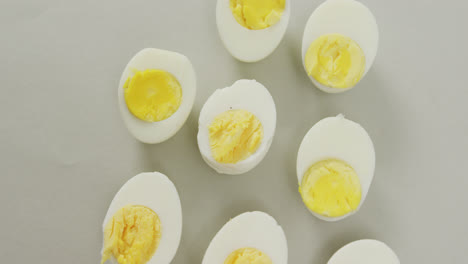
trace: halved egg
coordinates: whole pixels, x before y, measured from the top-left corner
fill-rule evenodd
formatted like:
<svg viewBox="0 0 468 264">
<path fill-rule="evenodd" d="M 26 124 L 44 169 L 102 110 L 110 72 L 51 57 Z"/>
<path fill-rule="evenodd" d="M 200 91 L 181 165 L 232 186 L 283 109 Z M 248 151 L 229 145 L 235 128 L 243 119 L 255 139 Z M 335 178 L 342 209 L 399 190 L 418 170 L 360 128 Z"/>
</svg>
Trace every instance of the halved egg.
<svg viewBox="0 0 468 264">
<path fill-rule="evenodd" d="M 219 35 L 225 47 L 232 56 L 241 61 L 248 62 L 255 62 L 263 59 L 272 53 L 279 44 L 283 37 L 289 21 L 290 13 L 290 0 L 218 0 L 216 8 L 216 19 Z"/>
<path fill-rule="evenodd" d="M 270 264 L 286 264 L 288 259 L 288 251 L 286 238 L 283 231 L 274 218 L 265 213 L 256 211 L 257 212 L 246 212 L 232 219 L 222 227 L 212 240 L 207 249 L 203 259 L 202 264 L 242 264 L 247 263 Z"/>
<path fill-rule="evenodd" d="M 232 86 L 216 90 L 208 99 L 201 110 L 199 119 L 198 144 L 201 154 L 206 163 L 219 173 L 230 174 L 241 174 L 253 169 L 265 156 L 269 149 L 272 142 L 276 126 L 276 109 L 272 96 L 264 86 L 255 80 L 238 80 Z"/>
<path fill-rule="evenodd" d="M 360 2 L 353 0 L 325 0 L 312 14 L 307 22 L 303 35 L 302 50 L 302 57 L 304 66 L 307 73 L 312 82 L 320 89 L 326 92 L 333 93 L 338 93 L 346 91 L 355 86 L 365 75 L 372 65 L 377 52 L 379 35 L 377 23 L 375 18 L 370 10 Z"/>
<path fill-rule="evenodd" d="M 396 254 L 387 245 L 380 241 L 368 239 L 365 239 L 352 242 L 346 245 L 337 251 L 331 258 L 328 262 L 328 264 L 373 264 L 377 263 L 382 264 L 399 264 L 400 262 Z"/>
<path fill-rule="evenodd" d="M 297 174 L 300 194 L 304 203 L 312 214 L 323 220 L 330 221 L 336 221 L 344 218 L 356 212 L 364 202 L 374 175 L 375 163 L 375 153 L 372 141 L 368 134 L 363 127 L 356 123 L 347 119 L 342 115 L 325 118 L 314 125 L 306 134 L 299 148 L 297 159 Z"/>
<path fill-rule="evenodd" d="M 158 172 L 139 174 L 127 181 L 116 194 L 109 207 L 103 223 L 103 233 L 104 239 L 101 264 L 109 260 L 113 263 L 125 264 L 129 263 L 138 264 L 169 264 L 173 258 L 178 248 L 180 240 L 182 227 L 182 214 L 179 196 L 174 184 L 164 175 Z"/>
<path fill-rule="evenodd" d="M 145 143 L 159 143 L 171 137 L 182 127 L 191 111 L 194 102 L 196 91 L 196 79 L 195 72 L 188 58 L 181 54 L 169 51 L 151 48 L 146 48 L 137 53 L 129 62 L 125 68 L 121 77 L 118 89 L 118 98 L 120 111 L 125 124 L 132 135 L 139 140 Z"/>
</svg>

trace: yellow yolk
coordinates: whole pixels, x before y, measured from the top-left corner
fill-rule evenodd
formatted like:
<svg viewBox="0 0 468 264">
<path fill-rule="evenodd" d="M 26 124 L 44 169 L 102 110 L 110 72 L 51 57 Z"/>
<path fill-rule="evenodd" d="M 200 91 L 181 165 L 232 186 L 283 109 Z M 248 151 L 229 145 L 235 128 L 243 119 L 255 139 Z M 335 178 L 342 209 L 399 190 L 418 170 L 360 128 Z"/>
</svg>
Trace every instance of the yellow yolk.
<svg viewBox="0 0 468 264">
<path fill-rule="evenodd" d="M 267 255 L 260 251 L 256 249 L 252 248 L 242 248 L 232 252 L 226 259 L 223 264 L 272 264 L 271 260 Z"/>
<path fill-rule="evenodd" d="M 359 179 L 353 168 L 343 161 L 331 159 L 320 161 L 312 165 L 304 175 L 299 191 L 306 206 L 312 211 L 324 216 L 331 217 L 337 217 L 345 215 L 357 209 L 360 203 L 361 197 L 361 187 Z"/>
<path fill-rule="evenodd" d="M 282 13 L 285 8 L 285 0 L 230 0 L 230 8 L 237 22 L 244 27 L 249 29 L 258 30 L 267 28 L 275 24 L 280 20 Z"/>
<path fill-rule="evenodd" d="M 217 116 L 208 128 L 209 132 L 209 141 L 213 157 L 217 162 L 224 163 L 236 163 L 247 158 L 256 151 L 260 144 L 263 137 L 263 127 L 258 118 L 248 111 L 244 110 L 229 110 Z"/>
<path fill-rule="evenodd" d="M 157 122 L 168 118 L 178 110 L 182 100 L 182 89 L 177 79 L 171 73 L 161 70 L 150 69 L 143 71 L 136 71 L 133 77 L 128 78 L 124 85 L 124 95 L 127 106 L 130 112 L 139 119 L 148 122 Z"/>
<path fill-rule="evenodd" d="M 158 216 L 155 212 L 148 208 L 143 206 L 138 206 L 128 205 L 118 210 L 107 224 L 104 231 L 104 244 L 101 264 L 107 260 L 113 255 L 119 264 L 143 264 L 150 260 L 157 248 L 161 237 L 161 224 Z"/>
<path fill-rule="evenodd" d="M 328 35 L 323 35 L 316 39 L 309 47 L 305 56 L 305 66 L 307 73 L 320 83 L 328 87 L 335 88 L 348 88 L 354 86 L 361 78 L 365 69 L 365 56 L 362 50 L 358 44 L 350 38 L 337 34 L 330 34 Z"/>
</svg>

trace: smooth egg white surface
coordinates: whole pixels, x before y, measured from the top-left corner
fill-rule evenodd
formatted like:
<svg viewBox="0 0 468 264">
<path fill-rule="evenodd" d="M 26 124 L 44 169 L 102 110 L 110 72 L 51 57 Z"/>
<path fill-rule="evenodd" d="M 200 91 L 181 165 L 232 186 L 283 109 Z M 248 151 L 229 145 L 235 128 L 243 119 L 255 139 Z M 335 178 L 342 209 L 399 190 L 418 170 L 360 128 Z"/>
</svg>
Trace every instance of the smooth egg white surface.
<svg viewBox="0 0 468 264">
<path fill-rule="evenodd" d="M 171 262 L 178 248 L 181 236 L 182 228 L 182 216 L 181 205 L 178 193 L 173 183 L 164 175 L 158 172 L 147 172 L 138 174 L 125 183 L 117 193 L 113 199 L 108 210 L 103 223 L 103 231 L 108 222 L 119 209 L 127 205 L 141 205 L 152 209 L 158 216 L 161 222 L 161 239 L 154 255 L 147 263 L 150 264 L 167 264 Z M 113 263 L 117 263 L 114 257 L 110 258 Z"/>
<path fill-rule="evenodd" d="M 219 173 L 230 174 L 239 174 L 244 173 L 252 169 L 261 162 L 270 148 L 274 135 L 276 127 L 276 108 L 272 96 L 264 86 L 255 80 L 238 80 L 232 86 L 221 89 L 217 89 L 208 99 L 205 103 L 200 113 L 199 120 L 199 129 L 197 137 L 199 149 L 205 162 Z M 232 110 L 241 109 L 249 111 L 257 117 L 263 126 L 263 138 L 256 152 L 247 158 L 234 164 L 220 163 L 213 158 L 209 140 L 209 133 L 208 128 L 216 116 L 226 111 Z"/>
<path fill-rule="evenodd" d="M 218 0 L 216 8 L 216 21 L 220 37 L 224 45 L 230 54 L 237 59 L 244 62 L 255 62 L 264 59 L 274 51 L 281 41 L 284 35 L 288 25 L 290 14 L 290 0 L 286 0 L 285 4 L 285 8 L 279 21 L 275 24 L 265 29 L 259 30 L 251 30 L 244 27 L 235 20 L 229 5 L 229 0 Z"/>
<path fill-rule="evenodd" d="M 125 68 L 121 77 L 118 89 L 118 98 L 120 111 L 125 124 L 128 129 L 133 136 L 142 142 L 151 144 L 163 142 L 171 137 L 182 127 L 190 113 L 193 105 L 196 93 L 196 77 L 194 69 L 188 58 L 181 54 L 169 51 L 151 48 L 145 48 L 136 54 L 129 62 Z M 147 69 L 158 69 L 166 71 L 175 76 L 181 86 L 182 92 L 182 101 L 177 111 L 171 116 L 164 120 L 156 122 L 147 122 L 139 119 L 130 112 L 125 101 L 123 87 L 127 79 L 133 75 L 133 70 L 143 71 Z"/>
<path fill-rule="evenodd" d="M 218 264 L 223 263 L 232 252 L 238 249 L 248 247 L 257 249 L 268 255 L 274 264 L 286 264 L 288 259 L 288 251 L 286 238 L 284 232 L 273 217 L 265 213 L 256 211 L 257 212 L 246 212 L 232 219 L 221 228 L 210 243 L 203 258 L 202 264 Z"/>
<path fill-rule="evenodd" d="M 395 264 L 399 264 L 400 262 L 397 256 L 387 245 L 382 242 L 375 240 L 366 239 L 362 240 L 355 241 L 346 245 L 337 251 L 331 258 L 328 262 L 328 264 Z"/>
<path fill-rule="evenodd" d="M 337 116 L 325 118 L 316 123 L 306 134 L 300 145 L 297 158 L 297 175 L 299 186 L 301 183 L 305 172 L 314 164 L 319 161 L 332 158 L 344 161 L 354 169 L 359 178 L 361 186 L 361 200 L 358 209 L 341 217 L 325 217 L 310 210 L 311 213 L 322 220 L 331 221 L 335 221 L 340 220 L 358 211 L 365 199 L 374 175 L 375 165 L 375 153 L 372 141 L 368 134 L 362 126 L 346 118 L 341 114 Z"/>
<path fill-rule="evenodd" d="M 326 0 L 312 13 L 306 24 L 303 36 L 302 49 L 302 58 L 305 69 L 305 56 L 310 45 L 314 40 L 323 35 L 337 33 L 348 37 L 354 40 L 362 49 L 366 59 L 364 72 L 361 79 L 366 75 L 373 63 L 378 49 L 379 33 L 377 23 L 375 18 L 371 11 L 363 4 L 355 0 Z M 344 88 L 331 88 L 321 84 L 312 77 L 308 75 L 312 82 L 320 89 L 329 93 L 340 93 L 348 90 L 354 87 Z"/>
</svg>

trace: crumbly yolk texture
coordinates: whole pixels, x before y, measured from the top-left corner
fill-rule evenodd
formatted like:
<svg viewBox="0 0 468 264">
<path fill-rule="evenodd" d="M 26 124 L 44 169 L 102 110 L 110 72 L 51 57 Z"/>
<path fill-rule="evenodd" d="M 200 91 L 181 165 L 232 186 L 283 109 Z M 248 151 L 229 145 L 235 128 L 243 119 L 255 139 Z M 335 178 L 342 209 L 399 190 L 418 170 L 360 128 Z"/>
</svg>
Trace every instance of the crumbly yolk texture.
<svg viewBox="0 0 468 264">
<path fill-rule="evenodd" d="M 321 36 L 311 43 L 307 51 L 305 57 L 305 66 L 307 73 L 320 83 L 328 87 L 335 88 L 348 88 L 354 86 L 361 78 L 365 69 L 365 57 L 364 53 L 358 44 L 350 38 L 339 34 L 330 34 Z"/>
<path fill-rule="evenodd" d="M 280 19 L 283 12 L 285 8 L 285 0 L 230 0 L 230 8 L 237 22 L 244 27 L 248 29 L 255 30 L 259 30 L 267 28 L 277 23 Z"/>
<path fill-rule="evenodd" d="M 228 256 L 224 262 L 224 264 L 272 264 L 272 262 L 270 258 L 264 253 L 259 250 L 252 248 L 242 248 L 234 251 Z"/>
<path fill-rule="evenodd" d="M 233 164 L 245 159 L 255 152 L 261 143 L 263 136 L 263 128 L 261 123 L 255 115 L 248 111 L 244 110 L 230 110 L 220 114 L 214 118 L 214 121 L 208 126 L 209 134 L 209 141 L 213 157 L 217 162 L 224 163 L 231 163 Z"/>
<path fill-rule="evenodd" d="M 161 236 L 161 223 L 157 214 L 147 207 L 135 205 L 127 205 L 118 210 L 107 224 L 104 231 L 104 245 L 101 264 L 108 260 L 112 256 L 116 259 L 119 264 L 143 264 L 149 261 L 154 254 L 159 244 Z"/>
<path fill-rule="evenodd" d="M 347 214 L 357 209 L 361 200 L 361 187 L 359 179 L 356 173 L 352 167 L 343 161 L 334 159 L 329 159 L 320 161 L 312 165 L 305 173 L 300 186 L 299 191 L 306 206 L 312 211 L 324 216 L 331 217 L 339 217 Z"/>
<path fill-rule="evenodd" d="M 124 85 L 124 95 L 127 106 L 130 112 L 139 119 L 148 122 L 157 122 L 168 118 L 178 110 L 182 100 L 182 91 L 181 86 L 176 78 L 167 71 L 155 69 L 148 69 L 143 71 L 135 71 L 134 76 L 128 78 Z"/>
</svg>

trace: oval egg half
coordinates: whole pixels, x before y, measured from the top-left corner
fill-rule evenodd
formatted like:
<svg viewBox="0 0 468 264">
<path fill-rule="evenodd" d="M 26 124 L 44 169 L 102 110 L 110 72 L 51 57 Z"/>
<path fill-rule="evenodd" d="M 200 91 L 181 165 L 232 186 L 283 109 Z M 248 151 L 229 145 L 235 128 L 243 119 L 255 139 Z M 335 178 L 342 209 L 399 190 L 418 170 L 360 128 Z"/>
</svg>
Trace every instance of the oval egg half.
<svg viewBox="0 0 468 264">
<path fill-rule="evenodd" d="M 328 262 L 328 264 L 373 264 L 377 263 L 382 264 L 399 264 L 400 262 L 397 256 L 387 245 L 382 242 L 375 240 L 367 239 L 352 242 L 346 245 L 337 251 L 331 258 Z"/>
<path fill-rule="evenodd" d="M 182 126 L 189 115 L 193 105 L 196 93 L 196 76 L 192 65 L 188 58 L 181 54 L 169 51 L 151 48 L 146 48 L 137 53 L 128 63 L 123 72 L 120 81 L 118 91 L 118 99 L 120 111 L 125 124 L 132 135 L 139 140 L 145 143 L 159 143 L 168 139 L 174 135 Z M 177 80 L 180 85 L 181 91 L 181 100 L 176 111 L 167 118 L 163 120 L 155 122 L 144 121 L 136 116 L 129 110 L 125 97 L 124 87 L 133 76 L 138 72 L 143 72 L 149 70 L 161 70 L 170 74 Z"/>
<path fill-rule="evenodd" d="M 127 212 L 131 219 L 137 217 L 144 218 L 145 216 L 130 212 L 131 207 L 137 206 L 146 208 L 154 212 L 155 216 L 158 220 L 157 226 L 159 230 L 156 234 L 159 236 L 156 247 L 154 252 L 149 253 L 149 260 L 145 263 L 152 264 L 169 264 L 172 260 L 178 248 L 181 236 L 182 228 L 182 216 L 181 205 L 178 193 L 173 183 L 164 175 L 158 172 L 150 172 L 138 174 L 125 183 L 117 193 L 111 203 L 104 219 L 103 226 L 104 236 L 112 235 L 116 235 L 117 231 L 109 230 L 110 226 L 122 225 L 122 229 L 130 230 L 132 228 L 141 229 L 142 232 L 135 234 L 135 239 L 132 245 L 121 251 L 127 251 L 129 256 L 134 251 L 138 251 L 136 255 L 141 255 L 141 252 L 147 252 L 152 251 L 135 244 L 149 243 L 142 238 L 150 232 L 143 232 L 144 228 L 148 228 L 145 219 L 141 221 L 139 226 L 132 222 L 128 222 L 129 226 L 121 221 L 132 221 L 124 218 L 127 216 L 123 213 L 123 220 L 115 217 L 120 215 L 122 209 L 130 208 Z M 117 237 L 115 241 L 122 241 L 126 240 L 124 231 L 121 237 Z M 112 254 L 110 260 L 114 263 L 118 263 L 116 256 Z M 102 254 L 108 245 L 104 244 Z M 105 237 L 105 243 L 111 237 Z M 127 238 L 128 234 L 132 231 L 127 231 Z M 137 239 L 143 240 L 136 242 Z"/>
<path fill-rule="evenodd" d="M 237 22 L 230 7 L 230 0 L 218 0 L 216 8 L 216 22 L 221 40 L 230 54 L 237 59 L 244 62 L 255 62 L 263 59 L 272 53 L 280 43 L 284 35 L 288 25 L 290 14 L 290 0 L 285 0 L 285 7 L 278 22 L 271 26 L 264 29 L 255 30 L 246 28 Z"/>
<path fill-rule="evenodd" d="M 343 165 L 347 166 L 344 170 L 351 170 L 357 177 L 357 206 L 351 210 L 347 207 L 347 214 L 336 216 L 331 216 L 324 212 L 320 213 L 311 210 L 310 205 L 306 204 L 310 212 L 317 217 L 323 220 L 330 221 L 335 221 L 340 220 L 356 212 L 365 200 L 367 194 L 374 175 L 375 163 L 375 153 L 372 141 L 368 134 L 361 125 L 347 119 L 342 115 L 325 118 L 318 122 L 307 132 L 300 145 L 297 158 L 297 176 L 299 185 L 302 190 L 301 194 L 304 202 L 309 201 L 317 204 L 319 200 L 318 195 L 322 195 L 323 200 L 328 204 L 337 200 L 339 195 L 347 195 L 339 192 L 344 192 L 348 191 L 335 187 L 343 180 L 342 185 L 351 184 L 348 178 L 341 179 L 342 175 L 337 175 L 336 171 L 343 170 L 339 167 L 327 167 L 328 171 L 319 170 L 316 175 L 324 174 L 326 177 L 332 173 L 331 182 L 323 182 L 327 178 L 323 178 L 321 182 L 317 181 L 324 189 L 310 190 L 314 191 L 310 193 L 305 193 L 304 186 L 304 177 L 310 170 L 314 166 L 322 162 L 331 161 L 335 165 Z M 344 197 L 345 201 L 337 201 L 337 203 L 345 202 L 351 202 L 349 197 Z M 309 194 L 313 197 L 304 197 Z"/>
<path fill-rule="evenodd" d="M 349 38 L 356 42 L 362 50 L 365 57 L 365 66 L 364 71 L 360 79 L 364 77 L 374 62 L 378 47 L 379 34 L 376 19 L 370 10 L 363 4 L 355 0 L 326 0 L 312 13 L 306 24 L 303 36 L 302 47 L 302 56 L 304 67 L 306 66 L 305 60 L 306 54 L 310 46 L 315 40 L 321 36 L 329 34 L 339 34 Z M 346 91 L 354 87 L 353 86 L 345 88 L 334 88 L 328 87 L 320 83 L 313 77 L 308 75 L 317 88 L 329 93 L 338 93 Z"/>
<path fill-rule="evenodd" d="M 208 165 L 220 173 L 229 174 L 239 174 L 244 173 L 252 169 L 261 162 L 270 148 L 276 128 L 276 108 L 272 96 L 264 86 L 255 80 L 238 80 L 232 86 L 221 89 L 217 89 L 208 99 L 203 106 L 199 118 L 199 129 L 197 137 L 199 149 L 203 158 Z M 239 161 L 223 161 L 216 159 L 215 150 L 226 152 L 226 156 L 236 155 L 232 153 L 245 148 L 251 142 L 241 142 L 251 139 L 254 135 L 246 135 L 238 136 L 239 133 L 248 133 L 249 127 L 243 129 L 239 127 L 250 125 L 241 119 L 225 120 L 218 120 L 221 115 L 235 111 L 242 111 L 251 115 L 259 124 L 260 133 L 256 147 L 252 152 Z M 221 138 L 217 135 L 212 130 L 216 122 L 220 126 L 226 126 L 219 129 L 218 134 L 223 133 L 224 142 L 213 142 L 212 138 Z"/>
<path fill-rule="evenodd" d="M 239 263 L 263 263 L 286 264 L 288 259 L 288 251 L 286 238 L 284 232 L 273 217 L 265 213 L 256 211 L 257 212 L 246 212 L 232 219 L 221 228 L 212 240 L 207 249 L 202 262 L 204 264 Z M 244 262 L 238 259 L 237 262 L 231 262 L 232 254 L 243 249 L 249 249 L 243 257 L 250 260 L 252 262 Z M 255 262 L 260 258 L 271 261 Z M 250 256 L 246 256 L 249 252 L 253 252 Z"/>
</svg>

